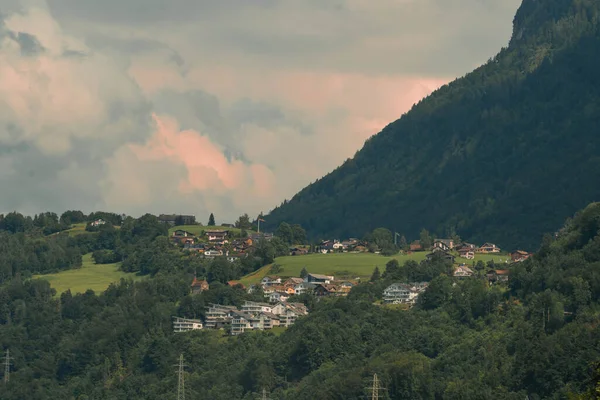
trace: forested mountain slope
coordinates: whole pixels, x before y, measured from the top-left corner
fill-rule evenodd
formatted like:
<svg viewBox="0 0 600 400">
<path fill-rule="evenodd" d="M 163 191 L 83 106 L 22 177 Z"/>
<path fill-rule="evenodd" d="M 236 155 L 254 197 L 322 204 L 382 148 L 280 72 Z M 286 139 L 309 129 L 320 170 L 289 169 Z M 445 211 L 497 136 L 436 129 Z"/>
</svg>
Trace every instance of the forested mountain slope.
<svg viewBox="0 0 600 400">
<path fill-rule="evenodd" d="M 507 249 L 522 247 L 533 250 L 544 232 L 552 232 L 569 214 L 600 197 L 600 85 L 599 0 L 524 0 L 514 20 L 514 32 L 509 46 L 483 66 L 435 92 L 381 132 L 367 141 L 362 150 L 334 171 L 302 190 L 289 201 L 274 209 L 266 219 L 268 227 L 275 227 L 282 221 L 301 223 L 313 237 L 360 235 L 378 226 L 384 226 L 416 239 L 420 228 L 426 228 L 442 236 L 455 229 L 463 238 L 476 242 L 492 241 Z"/>
</svg>

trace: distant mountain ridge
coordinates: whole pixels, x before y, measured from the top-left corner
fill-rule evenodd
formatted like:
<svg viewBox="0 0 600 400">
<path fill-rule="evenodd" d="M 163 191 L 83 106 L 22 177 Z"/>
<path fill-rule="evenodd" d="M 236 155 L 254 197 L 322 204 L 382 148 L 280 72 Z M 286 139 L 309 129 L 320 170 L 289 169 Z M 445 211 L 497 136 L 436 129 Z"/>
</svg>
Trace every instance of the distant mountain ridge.
<svg viewBox="0 0 600 400">
<path fill-rule="evenodd" d="M 597 71 L 600 64 L 600 2 L 596 0 L 524 0 L 514 19 L 514 31 L 509 45 L 486 64 L 467 75 L 439 89 L 367 141 L 357 154 L 332 172 L 299 192 L 289 201 L 274 209 L 266 218 L 266 228 L 273 228 L 282 221 L 301 224 L 313 238 L 357 236 L 380 226 L 387 227 L 416 239 L 421 228 L 426 228 L 441 236 L 456 230 L 464 239 L 476 242 L 492 241 L 507 249 L 521 247 L 534 250 L 544 232 L 554 232 L 569 215 L 600 197 L 600 75 Z"/>
</svg>

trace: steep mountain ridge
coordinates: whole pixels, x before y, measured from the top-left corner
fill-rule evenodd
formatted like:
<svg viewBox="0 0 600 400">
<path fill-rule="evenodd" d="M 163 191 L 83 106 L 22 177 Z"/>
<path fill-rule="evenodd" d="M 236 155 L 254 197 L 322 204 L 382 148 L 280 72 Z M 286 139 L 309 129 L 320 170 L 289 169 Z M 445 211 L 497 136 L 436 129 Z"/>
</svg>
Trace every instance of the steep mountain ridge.
<svg viewBox="0 0 600 400">
<path fill-rule="evenodd" d="M 360 235 L 378 226 L 386 226 L 415 239 L 422 227 L 442 235 L 454 230 L 471 241 L 493 241 L 506 248 L 522 247 L 535 249 L 543 233 L 553 231 L 573 212 L 600 197 L 600 188 L 594 184 L 600 180 L 600 137 L 596 132 L 600 119 L 600 77 L 596 70 L 600 60 L 599 24 L 600 2 L 589 0 L 524 0 L 514 19 L 514 32 L 509 46 L 483 66 L 433 93 L 369 140 L 357 154 L 335 170 L 302 190 L 289 201 L 274 209 L 266 219 L 271 228 L 284 221 L 302 224 L 313 237 Z"/>
</svg>

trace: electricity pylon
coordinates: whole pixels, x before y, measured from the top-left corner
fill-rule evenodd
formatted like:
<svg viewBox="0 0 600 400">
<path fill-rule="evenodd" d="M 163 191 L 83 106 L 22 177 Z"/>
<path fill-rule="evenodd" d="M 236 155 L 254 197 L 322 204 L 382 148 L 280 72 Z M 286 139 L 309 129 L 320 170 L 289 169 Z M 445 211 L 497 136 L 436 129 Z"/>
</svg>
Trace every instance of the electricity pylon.
<svg viewBox="0 0 600 400">
<path fill-rule="evenodd" d="M 10 377 L 10 371 L 11 359 L 14 359 L 10 356 L 10 352 L 7 348 L 6 353 L 6 354 L 4 358 L 4 382 L 6 385 L 9 381 Z"/>
<path fill-rule="evenodd" d="M 376 373 L 373 376 L 373 383 L 371 389 L 371 400 L 379 400 L 384 398 L 380 396 L 380 390 L 384 390 L 386 388 L 381 387 L 380 382 Z"/>
<path fill-rule="evenodd" d="M 263 388 L 262 393 L 262 400 L 270 400 L 269 396 L 268 398 L 267 396 L 267 392 L 265 388 Z"/>
<path fill-rule="evenodd" d="M 183 354 L 180 354 L 179 363 L 180 364 L 176 365 L 178 368 L 178 381 L 177 396 L 177 400 L 185 400 L 185 389 L 184 374 L 186 365 L 184 365 L 184 363 Z"/>
</svg>

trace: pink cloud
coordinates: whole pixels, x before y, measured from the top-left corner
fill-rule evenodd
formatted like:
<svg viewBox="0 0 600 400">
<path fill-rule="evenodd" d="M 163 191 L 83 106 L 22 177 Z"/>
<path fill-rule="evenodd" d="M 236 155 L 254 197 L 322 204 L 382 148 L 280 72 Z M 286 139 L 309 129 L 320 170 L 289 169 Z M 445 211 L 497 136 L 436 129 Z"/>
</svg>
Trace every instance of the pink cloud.
<svg viewBox="0 0 600 400">
<path fill-rule="evenodd" d="M 193 130 L 180 130 L 176 121 L 168 116 L 160 116 L 153 114 L 156 130 L 152 137 L 143 145 L 128 145 L 132 153 L 139 161 L 166 161 L 184 167 L 187 173 L 180 181 L 178 186 L 182 193 L 190 194 L 196 191 L 207 191 L 216 194 L 225 194 L 241 189 L 257 189 L 256 194 L 263 193 L 267 195 L 273 193 L 273 181 L 272 174 L 269 169 L 262 165 L 248 165 L 237 159 L 228 160 L 225 156 L 222 148 L 213 143 L 209 138 Z"/>
</svg>

